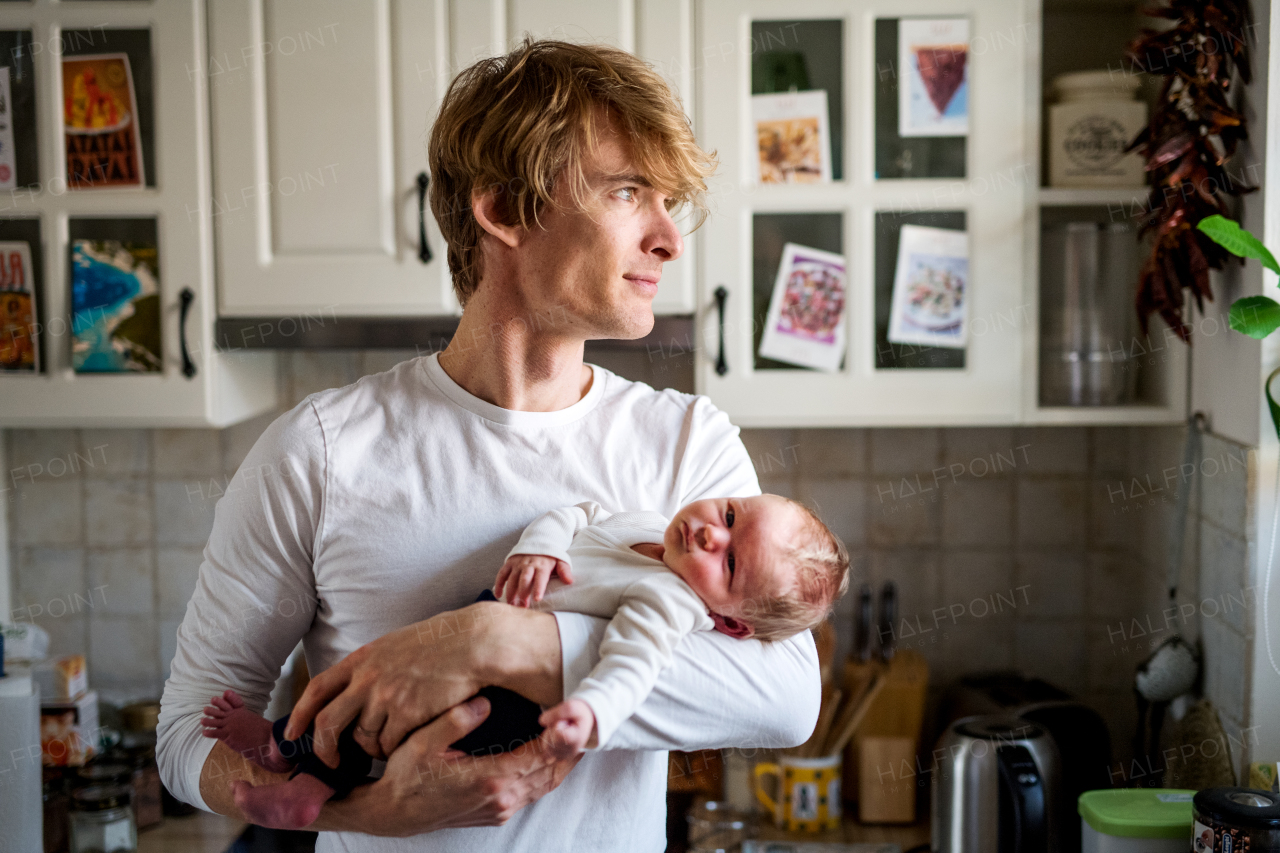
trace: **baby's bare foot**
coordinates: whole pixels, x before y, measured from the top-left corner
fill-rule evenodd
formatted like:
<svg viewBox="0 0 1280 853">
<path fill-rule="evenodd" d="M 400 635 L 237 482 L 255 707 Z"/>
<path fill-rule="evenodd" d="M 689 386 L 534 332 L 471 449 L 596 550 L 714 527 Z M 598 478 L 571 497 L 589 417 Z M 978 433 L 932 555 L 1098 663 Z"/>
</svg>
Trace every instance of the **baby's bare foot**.
<svg viewBox="0 0 1280 853">
<path fill-rule="evenodd" d="M 227 690 L 220 696 L 212 697 L 210 706 L 205 707 L 202 722 L 205 737 L 216 738 L 250 760 L 267 770 L 280 773 L 289 771 L 293 766 L 279 754 L 272 736 L 272 726 L 270 722 L 244 707 L 243 701 L 235 691 Z"/>
<path fill-rule="evenodd" d="M 250 822 L 267 828 L 284 829 L 303 829 L 315 821 L 324 803 L 333 796 L 334 790 L 315 777 L 305 774 L 300 774 L 285 784 L 255 787 L 244 781 L 233 782 L 233 795 L 236 805 Z"/>
</svg>

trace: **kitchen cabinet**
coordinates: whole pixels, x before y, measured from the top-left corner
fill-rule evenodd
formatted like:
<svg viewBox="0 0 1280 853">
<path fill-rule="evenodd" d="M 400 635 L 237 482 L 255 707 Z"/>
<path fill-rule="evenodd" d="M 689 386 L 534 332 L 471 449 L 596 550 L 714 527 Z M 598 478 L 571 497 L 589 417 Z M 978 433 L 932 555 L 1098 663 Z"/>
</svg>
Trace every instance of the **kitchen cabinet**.
<svg viewBox="0 0 1280 853">
<path fill-rule="evenodd" d="M 273 408 L 276 401 L 274 354 L 263 352 L 218 352 L 214 345 L 215 301 L 210 150 L 205 80 L 197 70 L 204 67 L 205 20 L 202 0 L 109 5 L 36 1 L 0 4 L 0 31 L 30 43 L 25 51 L 7 51 L 11 67 L 26 53 L 33 67 L 35 104 L 28 128 L 14 128 L 20 140 L 26 132 L 34 142 L 30 151 L 18 146 L 17 189 L 0 191 L 0 239 L 28 241 L 36 277 L 40 372 L 0 372 L 0 426 L 223 426 Z M 156 248 L 161 367 L 157 372 L 107 373 L 75 372 L 72 353 L 71 240 L 96 233 L 107 234 L 124 231 L 148 233 Z M 130 50 L 142 141 L 146 186 L 69 189 L 63 138 L 62 54 L 110 53 L 124 46 Z"/>
<path fill-rule="evenodd" d="M 440 102 L 456 72 L 482 58 L 503 53 L 523 35 L 615 44 L 655 62 L 692 110 L 692 5 L 690 0 L 513 0 L 504 3 L 451 0 L 209 0 L 209 73 L 214 143 L 215 222 L 222 317 L 244 317 L 295 314 L 338 317 L 457 314 L 443 242 L 428 207 L 423 223 L 431 260 L 420 258 L 418 180 L 426 169 L 426 141 Z M 667 266 L 654 306 L 658 313 L 691 313 L 694 307 L 693 239 L 686 257 Z"/>
<path fill-rule="evenodd" d="M 930 0 L 806 0 L 800 4 L 765 0 L 710 0 L 699 5 L 699 138 L 720 155 L 722 166 L 714 181 L 715 214 L 702 230 L 698 315 L 696 386 L 743 427 L 1175 422 L 1183 418 L 1186 351 L 1176 342 L 1143 374 L 1138 405 L 1074 407 L 1043 407 L 1039 392 L 1041 207 L 1082 207 L 1093 217 L 1105 214 L 1116 192 L 1041 190 L 1041 3 L 1022 0 L 959 4 Z M 759 349 L 783 246 L 789 242 L 845 256 L 847 281 L 844 353 L 839 369 L 827 373 L 761 357 Z M 967 339 L 962 347 L 909 345 L 888 340 L 897 253 L 907 224 L 968 233 Z M 898 120 L 898 89 L 908 76 L 898 58 L 899 21 L 961 17 L 968 25 L 968 136 L 913 137 Z M 767 77 L 803 66 L 804 89 L 826 90 L 831 182 L 761 183 L 752 93 L 786 92 Z M 1098 11 L 1098 4 L 1065 2 L 1069 14 L 1052 19 L 1056 28 Z"/>
</svg>

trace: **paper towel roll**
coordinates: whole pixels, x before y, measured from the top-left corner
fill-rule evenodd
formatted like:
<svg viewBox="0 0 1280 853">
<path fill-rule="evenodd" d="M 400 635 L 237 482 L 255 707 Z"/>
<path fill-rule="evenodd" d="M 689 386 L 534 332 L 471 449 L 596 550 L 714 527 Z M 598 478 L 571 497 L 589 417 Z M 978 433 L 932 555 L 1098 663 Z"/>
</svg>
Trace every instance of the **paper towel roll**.
<svg viewBox="0 0 1280 853">
<path fill-rule="evenodd" d="M 43 846 L 42 831 L 43 810 L 39 723 L 39 698 L 29 676 L 12 675 L 0 680 L 0 763 L 0 847 L 0 853 L 42 853 Z"/>
</svg>

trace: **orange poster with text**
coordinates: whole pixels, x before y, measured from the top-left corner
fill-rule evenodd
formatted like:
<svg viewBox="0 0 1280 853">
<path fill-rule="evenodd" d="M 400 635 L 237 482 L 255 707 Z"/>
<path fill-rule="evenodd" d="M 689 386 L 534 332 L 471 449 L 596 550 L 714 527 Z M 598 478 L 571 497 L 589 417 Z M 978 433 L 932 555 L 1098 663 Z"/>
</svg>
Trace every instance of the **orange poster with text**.
<svg viewBox="0 0 1280 853">
<path fill-rule="evenodd" d="M 134 86 L 128 56 L 120 53 L 86 56 L 64 57 L 62 61 L 64 104 L 64 136 L 66 148 L 68 186 L 77 189 L 131 186 L 142 187 L 145 182 Z"/>
</svg>

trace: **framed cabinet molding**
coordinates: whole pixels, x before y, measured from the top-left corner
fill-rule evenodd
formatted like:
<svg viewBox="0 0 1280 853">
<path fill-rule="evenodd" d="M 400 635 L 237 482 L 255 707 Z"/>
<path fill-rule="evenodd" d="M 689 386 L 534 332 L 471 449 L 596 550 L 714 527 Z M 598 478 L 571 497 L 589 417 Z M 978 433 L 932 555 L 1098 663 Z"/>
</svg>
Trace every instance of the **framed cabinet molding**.
<svg viewBox="0 0 1280 853">
<path fill-rule="evenodd" d="M 1021 419 L 1022 341 L 1030 317 L 1024 298 L 1023 228 L 1033 193 L 1034 153 L 1026 148 L 1025 90 L 1029 85 L 1024 4 L 1019 0 L 959 4 L 929 0 L 808 0 L 801 4 L 767 0 L 709 0 L 699 5 L 699 134 L 705 146 L 718 150 L 722 164 L 713 192 L 715 213 L 701 232 L 697 387 L 742 426 L 875 426 L 1013 423 Z M 832 373 L 763 359 L 757 351 L 783 244 L 793 243 L 845 256 L 846 340 L 842 366 Z M 963 348 L 892 344 L 887 334 L 897 250 L 906 225 L 964 231 L 968 236 L 967 339 Z M 919 140 L 899 132 L 897 85 L 907 77 L 898 60 L 899 22 L 912 19 L 962 19 L 968 23 L 968 136 Z M 787 74 L 799 89 L 826 91 L 831 182 L 762 183 L 752 93 L 786 91 Z M 723 286 L 727 294 L 722 320 L 714 292 Z"/>
<path fill-rule="evenodd" d="M 343 316 L 391 316 L 457 314 L 443 241 L 428 206 L 421 221 L 432 260 L 422 260 L 417 182 L 427 169 L 426 142 L 441 100 L 456 73 L 478 60 L 505 52 L 525 36 L 615 44 L 653 61 L 692 108 L 692 0 L 302 0 L 209 0 L 209 79 L 213 121 L 214 195 L 220 310 L 223 316 L 244 317 L 320 312 Z M 692 252 L 667 266 L 654 307 L 660 313 L 691 313 L 695 302 Z"/>
</svg>

